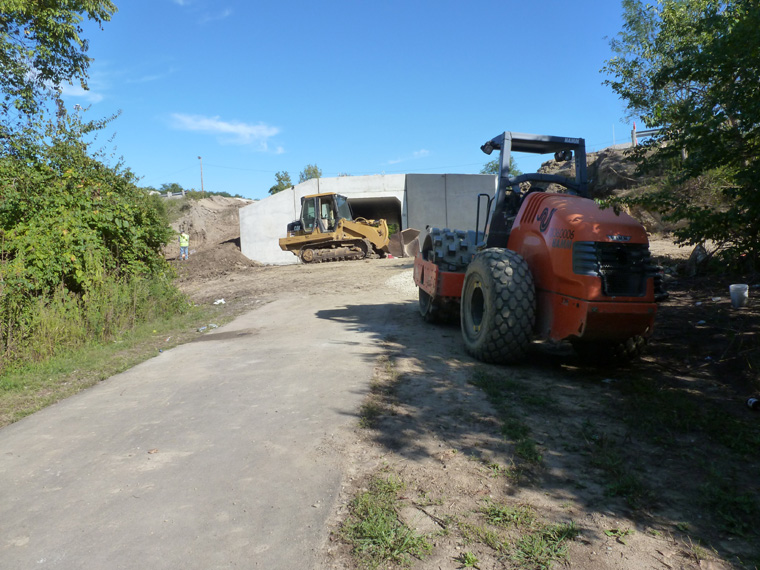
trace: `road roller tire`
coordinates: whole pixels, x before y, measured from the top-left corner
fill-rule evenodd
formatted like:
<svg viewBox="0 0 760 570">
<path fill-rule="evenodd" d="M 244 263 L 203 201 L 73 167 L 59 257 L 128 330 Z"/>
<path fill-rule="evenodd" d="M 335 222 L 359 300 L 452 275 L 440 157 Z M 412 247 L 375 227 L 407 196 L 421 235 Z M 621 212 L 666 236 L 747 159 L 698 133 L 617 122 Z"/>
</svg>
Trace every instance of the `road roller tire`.
<svg viewBox="0 0 760 570">
<path fill-rule="evenodd" d="M 532 339 L 535 320 L 535 288 L 530 270 L 524 259 L 514 251 L 498 248 L 491 248 L 478 253 L 467 268 L 461 300 L 461 328 L 466 349 L 469 354 L 483 362 L 504 364 L 517 362 L 525 356 Z"/>
</svg>

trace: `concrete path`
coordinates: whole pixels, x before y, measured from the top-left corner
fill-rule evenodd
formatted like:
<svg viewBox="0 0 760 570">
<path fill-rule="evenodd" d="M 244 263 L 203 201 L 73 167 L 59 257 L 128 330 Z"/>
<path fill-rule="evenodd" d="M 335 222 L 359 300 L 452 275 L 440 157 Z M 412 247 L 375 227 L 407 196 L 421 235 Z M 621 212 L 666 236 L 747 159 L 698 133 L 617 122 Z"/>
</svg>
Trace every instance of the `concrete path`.
<svg viewBox="0 0 760 570">
<path fill-rule="evenodd" d="M 341 478 L 341 457 L 333 442 L 356 425 L 356 413 L 368 387 L 379 348 L 378 338 L 389 317 L 386 305 L 362 307 L 362 319 L 355 319 L 357 308 L 343 308 L 339 297 L 321 297 L 318 316 L 311 297 L 277 300 L 190 344 L 172 349 L 91 389 L 0 430 L 0 569 L 147 569 L 312 568 L 315 551 L 327 537 L 325 522 L 337 495 Z"/>
</svg>

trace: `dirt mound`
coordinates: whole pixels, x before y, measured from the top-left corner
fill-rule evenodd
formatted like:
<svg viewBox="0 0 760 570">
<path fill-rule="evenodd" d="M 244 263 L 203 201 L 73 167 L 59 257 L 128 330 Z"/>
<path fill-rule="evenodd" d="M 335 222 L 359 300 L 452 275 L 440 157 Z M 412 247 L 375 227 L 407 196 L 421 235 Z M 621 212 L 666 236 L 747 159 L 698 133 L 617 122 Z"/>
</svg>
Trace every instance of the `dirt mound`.
<svg viewBox="0 0 760 570">
<path fill-rule="evenodd" d="M 627 156 L 627 150 L 610 148 L 601 151 L 588 153 L 586 160 L 590 197 L 600 197 L 607 196 L 615 190 L 622 190 L 640 185 L 640 179 L 635 176 L 635 165 Z M 574 161 L 562 161 L 550 160 L 543 163 L 539 171 L 540 173 L 564 176 L 571 178 L 575 178 L 575 168 Z M 561 187 L 554 185 L 549 185 L 549 191 L 559 190 Z"/>
<path fill-rule="evenodd" d="M 175 261 L 180 283 L 191 281 L 204 281 L 218 278 L 248 268 L 262 265 L 245 257 L 240 251 L 240 241 L 238 237 L 196 252 L 190 256 L 186 262 Z"/>
<path fill-rule="evenodd" d="M 611 148 L 587 154 L 587 170 L 590 198 L 606 198 L 612 195 L 623 196 L 641 191 L 647 185 L 647 180 L 636 174 L 636 165 L 628 156 L 629 149 L 616 149 Z M 662 217 L 659 213 L 638 206 L 633 208 L 626 208 L 627 213 L 638 219 L 650 234 L 659 234 L 672 231 L 673 227 L 663 222 Z M 575 178 L 575 166 L 574 161 L 562 161 L 550 160 L 543 163 L 539 170 L 540 173 L 564 176 L 570 178 Z M 539 184 L 537 186 L 551 192 L 564 191 L 564 188 L 556 184 Z"/>
<path fill-rule="evenodd" d="M 243 199 L 213 196 L 200 200 L 186 199 L 181 208 L 181 217 L 170 226 L 177 231 L 185 230 L 190 234 L 189 261 L 179 262 L 179 246 L 177 242 L 168 244 L 165 250 L 166 258 L 175 264 L 181 283 L 214 279 L 245 268 L 258 266 L 259 264 L 245 257 L 240 251 L 239 209 L 253 202 Z"/>
<path fill-rule="evenodd" d="M 170 226 L 177 231 L 186 230 L 190 236 L 190 251 L 191 255 L 219 245 L 230 240 L 239 239 L 240 235 L 239 222 L 239 209 L 253 203 L 249 200 L 216 196 L 198 200 L 187 199 L 181 208 L 181 217 Z M 178 242 L 167 246 L 166 257 L 171 260 L 178 258 L 179 248 Z"/>
</svg>

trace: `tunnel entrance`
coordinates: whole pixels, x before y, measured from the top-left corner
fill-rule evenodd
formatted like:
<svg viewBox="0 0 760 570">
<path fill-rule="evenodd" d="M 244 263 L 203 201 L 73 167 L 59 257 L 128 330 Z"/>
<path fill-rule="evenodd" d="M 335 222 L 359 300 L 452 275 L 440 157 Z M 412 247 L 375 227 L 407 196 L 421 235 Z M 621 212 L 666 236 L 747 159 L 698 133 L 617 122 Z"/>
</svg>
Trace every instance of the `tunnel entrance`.
<svg viewBox="0 0 760 570">
<path fill-rule="evenodd" d="M 348 201 L 351 207 L 354 218 L 362 217 L 368 219 L 385 219 L 388 225 L 391 241 L 389 245 L 390 253 L 397 257 L 404 257 L 404 252 L 400 232 L 401 230 L 406 229 L 403 225 L 402 220 L 402 212 L 401 203 L 396 197 L 353 198 L 349 197 Z"/>
<path fill-rule="evenodd" d="M 389 226 L 395 225 L 397 231 L 402 229 L 401 203 L 397 198 L 393 197 L 369 198 L 356 198 L 348 197 L 348 201 L 350 205 L 355 218 L 360 217 L 368 219 L 377 219 L 384 218 L 387 222 Z"/>
</svg>

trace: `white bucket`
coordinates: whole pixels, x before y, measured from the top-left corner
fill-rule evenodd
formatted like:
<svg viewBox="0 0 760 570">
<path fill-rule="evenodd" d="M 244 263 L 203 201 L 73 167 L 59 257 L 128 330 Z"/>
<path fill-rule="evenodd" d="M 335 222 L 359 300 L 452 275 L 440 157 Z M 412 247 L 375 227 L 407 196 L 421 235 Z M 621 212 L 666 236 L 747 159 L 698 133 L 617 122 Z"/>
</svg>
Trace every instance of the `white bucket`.
<svg viewBox="0 0 760 570">
<path fill-rule="evenodd" d="M 731 284 L 729 288 L 732 305 L 734 308 L 738 308 L 747 306 L 748 302 L 748 284 Z"/>
</svg>

